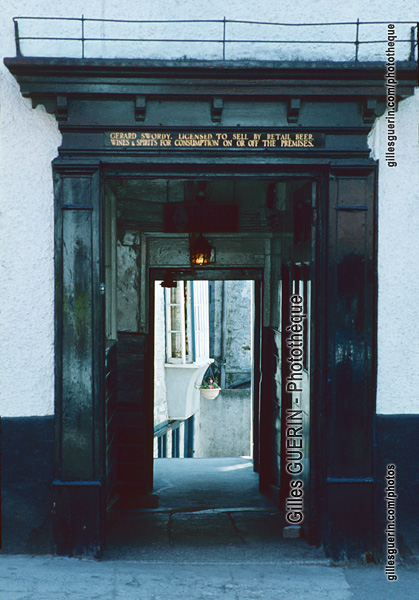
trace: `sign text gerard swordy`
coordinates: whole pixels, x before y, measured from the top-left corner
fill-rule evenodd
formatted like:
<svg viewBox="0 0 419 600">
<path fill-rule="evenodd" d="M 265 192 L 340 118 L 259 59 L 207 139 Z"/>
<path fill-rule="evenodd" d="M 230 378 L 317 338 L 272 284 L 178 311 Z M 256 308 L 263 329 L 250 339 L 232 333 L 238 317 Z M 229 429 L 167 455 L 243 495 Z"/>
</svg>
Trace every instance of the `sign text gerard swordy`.
<svg viewBox="0 0 419 600">
<path fill-rule="evenodd" d="M 208 131 L 200 132 L 131 131 L 113 131 L 105 133 L 105 146 L 118 148 L 143 149 L 205 149 L 209 148 L 232 149 L 299 149 L 325 147 L 325 135 L 320 133 L 275 131 L 267 132 L 252 132 L 246 131 L 228 132 Z"/>
</svg>

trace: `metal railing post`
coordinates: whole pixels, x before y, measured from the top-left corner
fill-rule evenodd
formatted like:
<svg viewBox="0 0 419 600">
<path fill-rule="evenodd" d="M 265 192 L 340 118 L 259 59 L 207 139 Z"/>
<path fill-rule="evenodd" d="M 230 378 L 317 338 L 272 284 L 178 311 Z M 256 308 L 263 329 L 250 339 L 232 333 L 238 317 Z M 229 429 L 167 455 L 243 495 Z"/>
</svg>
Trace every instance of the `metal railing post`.
<svg viewBox="0 0 419 600">
<path fill-rule="evenodd" d="M 223 62 L 225 59 L 225 49 L 226 31 L 226 19 L 224 15 L 223 24 Z"/>
<path fill-rule="evenodd" d="M 355 51 L 355 62 L 358 62 L 359 43 L 359 29 L 360 21 L 358 17 L 356 25 L 356 32 Z"/>
<path fill-rule="evenodd" d="M 416 41 L 415 36 L 415 28 L 416 27 L 412 26 L 410 32 L 410 48 L 409 61 L 411 61 L 415 60 L 415 45 Z"/>
<path fill-rule="evenodd" d="M 15 40 L 16 52 L 16 56 L 22 56 L 21 50 L 20 47 L 19 28 L 18 22 L 15 18 L 13 19 L 14 25 Z"/>
<path fill-rule="evenodd" d="M 84 44 L 85 42 L 84 19 L 84 15 L 83 13 L 81 18 L 82 28 L 82 39 L 81 37 L 82 45 L 82 57 L 84 60 L 85 56 L 85 48 Z"/>
</svg>

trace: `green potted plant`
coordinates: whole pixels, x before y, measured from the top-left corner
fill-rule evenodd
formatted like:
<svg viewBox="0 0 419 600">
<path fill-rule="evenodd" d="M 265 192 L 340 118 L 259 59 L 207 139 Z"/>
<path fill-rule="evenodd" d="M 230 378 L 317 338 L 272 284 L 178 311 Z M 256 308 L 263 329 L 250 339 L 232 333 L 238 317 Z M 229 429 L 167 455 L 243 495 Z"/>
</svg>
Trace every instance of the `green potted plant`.
<svg viewBox="0 0 419 600">
<path fill-rule="evenodd" d="M 200 391 L 202 397 L 206 399 L 215 399 L 219 394 L 221 389 L 218 383 L 215 378 L 210 376 L 211 377 L 204 378 L 198 388 Z"/>
</svg>

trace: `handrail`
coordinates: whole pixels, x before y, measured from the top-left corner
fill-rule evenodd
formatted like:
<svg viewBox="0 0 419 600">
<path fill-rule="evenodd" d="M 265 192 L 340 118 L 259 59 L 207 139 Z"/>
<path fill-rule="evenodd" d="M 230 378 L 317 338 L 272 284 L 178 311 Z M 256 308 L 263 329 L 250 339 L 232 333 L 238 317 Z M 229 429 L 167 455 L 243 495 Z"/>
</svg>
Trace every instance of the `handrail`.
<svg viewBox="0 0 419 600">
<path fill-rule="evenodd" d="M 86 18 L 83 14 L 81 17 L 37 17 L 19 16 L 13 18 L 16 49 L 17 56 L 23 56 L 21 41 L 44 41 L 81 42 L 81 58 L 85 57 L 86 42 L 103 42 L 158 43 L 162 44 L 179 43 L 191 44 L 202 43 L 222 45 L 222 59 L 226 61 L 226 50 L 228 45 L 259 44 L 276 44 L 280 46 L 291 44 L 334 45 L 353 45 L 355 49 L 353 61 L 358 62 L 360 46 L 386 43 L 388 39 L 360 39 L 365 26 L 388 25 L 388 21 L 357 21 L 334 22 L 300 23 L 290 23 L 225 19 L 171 19 L 139 20 Z M 138 37 L 99 37 L 86 35 L 86 27 L 89 23 L 142 25 L 146 26 L 158 24 L 168 25 L 173 24 L 205 24 L 210 25 L 219 24 L 221 28 L 219 36 L 191 37 L 152 37 L 148 36 Z M 353 26 L 355 30 L 353 39 L 292 39 L 252 38 L 234 37 L 234 25 L 268 26 L 272 28 L 313 28 L 314 33 L 318 27 L 324 28 Z M 65 35 L 61 36 L 45 35 L 21 35 L 19 25 L 27 21 L 62 22 L 80 22 L 80 35 Z M 395 25 L 410 25 L 410 39 L 395 39 L 396 44 L 409 44 L 408 60 L 414 61 L 418 44 L 418 24 L 411 21 L 391 21 Z"/>
</svg>

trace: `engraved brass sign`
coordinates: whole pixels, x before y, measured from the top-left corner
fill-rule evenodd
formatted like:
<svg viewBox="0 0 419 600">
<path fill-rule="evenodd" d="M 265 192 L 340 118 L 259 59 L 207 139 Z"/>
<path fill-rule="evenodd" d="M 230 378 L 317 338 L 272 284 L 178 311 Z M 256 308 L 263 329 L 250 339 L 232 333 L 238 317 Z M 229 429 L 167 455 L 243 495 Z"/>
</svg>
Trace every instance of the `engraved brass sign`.
<svg viewBox="0 0 419 600">
<path fill-rule="evenodd" d="M 144 149 L 242 149 L 250 150 L 261 149 L 287 150 L 292 149 L 306 149 L 324 147 L 325 143 L 325 135 L 320 133 L 300 132 L 289 132 L 282 130 L 264 132 L 242 131 L 231 132 L 215 131 L 189 131 L 185 132 L 149 131 L 115 131 L 105 132 L 105 146 L 118 148 L 135 149 L 139 150 Z"/>
</svg>

